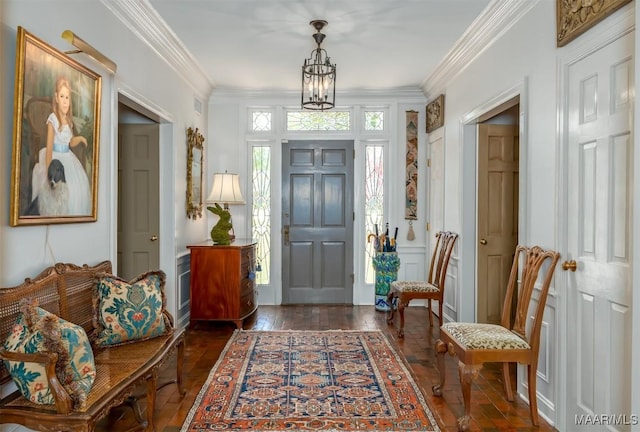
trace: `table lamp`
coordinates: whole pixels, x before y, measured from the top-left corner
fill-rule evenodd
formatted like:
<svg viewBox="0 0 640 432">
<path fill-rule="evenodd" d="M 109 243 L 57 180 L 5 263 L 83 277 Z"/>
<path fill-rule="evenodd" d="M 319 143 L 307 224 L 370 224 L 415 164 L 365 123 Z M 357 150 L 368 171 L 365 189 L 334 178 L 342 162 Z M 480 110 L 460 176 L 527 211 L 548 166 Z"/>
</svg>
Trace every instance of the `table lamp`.
<svg viewBox="0 0 640 432">
<path fill-rule="evenodd" d="M 221 217 L 217 224 L 213 228 L 211 232 L 211 236 L 214 243 L 221 244 L 229 244 L 235 240 L 235 235 L 229 210 L 229 205 L 233 205 L 246 204 L 241 194 L 238 174 L 231 174 L 226 172 L 224 173 L 215 173 L 213 177 L 213 181 L 210 193 L 206 201 L 207 204 L 215 204 L 217 207 L 206 207 L 213 213 Z M 228 221 L 225 221 L 221 211 L 228 212 Z M 222 203 L 223 208 L 219 207 Z"/>
</svg>

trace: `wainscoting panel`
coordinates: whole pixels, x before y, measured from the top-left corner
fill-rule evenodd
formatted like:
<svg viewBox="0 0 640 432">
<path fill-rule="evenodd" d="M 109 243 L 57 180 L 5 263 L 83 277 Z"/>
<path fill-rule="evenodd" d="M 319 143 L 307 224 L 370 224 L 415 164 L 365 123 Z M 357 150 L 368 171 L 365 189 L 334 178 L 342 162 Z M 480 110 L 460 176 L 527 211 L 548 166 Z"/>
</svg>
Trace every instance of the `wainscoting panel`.
<svg viewBox="0 0 640 432">
<path fill-rule="evenodd" d="M 451 256 L 447 272 L 445 287 L 443 310 L 444 322 L 457 321 L 458 319 L 458 294 L 460 290 L 459 283 L 459 261 L 457 256 Z"/>
<path fill-rule="evenodd" d="M 400 259 L 400 267 L 398 270 L 397 280 L 426 280 L 428 273 L 428 258 L 426 256 L 426 246 L 417 246 L 403 247 L 397 251 Z M 426 302 L 423 300 L 414 300 L 410 303 L 410 307 L 417 306 L 426 306 Z"/>
<path fill-rule="evenodd" d="M 398 280 L 426 280 L 428 273 L 428 258 L 426 258 L 425 245 L 421 246 L 403 247 L 398 249 L 398 255 L 400 259 L 400 267 L 398 270 Z"/>
<path fill-rule="evenodd" d="M 175 319 L 177 328 L 186 327 L 189 322 L 190 300 L 190 253 L 188 252 L 177 256 L 177 272 L 176 270 L 177 280 L 176 305 L 177 313 Z"/>
<path fill-rule="evenodd" d="M 556 403 L 557 397 L 554 384 L 558 378 L 556 366 L 553 360 L 557 357 L 554 348 L 556 344 L 557 320 L 557 299 L 554 291 L 550 290 L 547 299 L 540 335 L 540 341 L 538 361 L 536 390 L 538 402 L 538 409 L 540 414 L 547 420 L 551 420 L 556 418 Z M 528 400 L 528 394 L 527 371 L 526 366 L 518 366 L 518 389 L 520 397 L 525 400 Z M 533 314 L 538 304 L 540 291 L 537 287 L 533 293 L 529 313 L 530 314 L 527 325 L 527 332 L 533 321 Z"/>
</svg>

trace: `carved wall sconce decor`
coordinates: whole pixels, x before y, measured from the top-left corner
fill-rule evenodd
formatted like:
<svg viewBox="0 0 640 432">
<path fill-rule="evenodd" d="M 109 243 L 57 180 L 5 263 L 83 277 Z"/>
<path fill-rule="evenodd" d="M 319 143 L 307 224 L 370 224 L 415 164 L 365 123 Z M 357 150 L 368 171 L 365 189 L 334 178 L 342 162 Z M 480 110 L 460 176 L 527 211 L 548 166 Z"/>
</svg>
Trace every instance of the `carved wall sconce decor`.
<svg viewBox="0 0 640 432">
<path fill-rule="evenodd" d="M 444 95 L 442 94 L 435 99 L 426 106 L 426 132 L 429 133 L 444 125 Z"/>
<path fill-rule="evenodd" d="M 582 34 L 609 15 L 632 0 L 594 0 L 587 2 L 583 2 L 576 0 L 556 0 L 557 40 L 557 46 L 561 47 L 567 44 L 577 37 Z"/>
</svg>

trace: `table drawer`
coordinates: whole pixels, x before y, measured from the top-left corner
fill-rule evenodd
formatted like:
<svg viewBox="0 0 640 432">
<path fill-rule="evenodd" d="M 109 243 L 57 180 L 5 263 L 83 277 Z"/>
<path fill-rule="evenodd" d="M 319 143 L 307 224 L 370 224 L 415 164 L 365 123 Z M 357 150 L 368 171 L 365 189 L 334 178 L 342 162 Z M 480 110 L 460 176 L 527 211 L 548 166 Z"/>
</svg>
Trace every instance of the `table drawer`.
<svg viewBox="0 0 640 432">
<path fill-rule="evenodd" d="M 255 256 L 254 251 L 256 250 L 252 247 L 250 248 L 244 248 L 241 253 L 241 267 L 243 270 L 247 268 L 253 268 L 255 265 Z"/>
<path fill-rule="evenodd" d="M 240 297 L 243 297 L 253 292 L 255 288 L 255 280 L 252 280 L 248 278 L 246 274 L 245 274 L 243 279 L 241 280 L 240 285 Z"/>
<path fill-rule="evenodd" d="M 245 295 L 241 296 L 240 301 L 240 315 L 241 317 L 249 314 L 255 309 L 257 304 L 256 293 L 253 289 L 251 292 Z"/>
</svg>

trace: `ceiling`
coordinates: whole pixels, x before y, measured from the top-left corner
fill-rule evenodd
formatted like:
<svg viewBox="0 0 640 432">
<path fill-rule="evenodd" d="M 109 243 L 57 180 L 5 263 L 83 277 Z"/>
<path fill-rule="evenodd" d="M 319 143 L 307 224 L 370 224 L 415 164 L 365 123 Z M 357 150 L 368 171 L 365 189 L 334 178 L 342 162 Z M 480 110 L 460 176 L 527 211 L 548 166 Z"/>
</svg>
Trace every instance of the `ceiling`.
<svg viewBox="0 0 640 432">
<path fill-rule="evenodd" d="M 492 0 L 201 0 L 148 0 L 152 6 L 198 63 L 215 89 L 264 91 L 300 89 L 301 82 L 301 65 L 316 46 L 312 36 L 315 30 L 308 22 L 315 19 L 327 20 L 329 25 L 322 30 L 326 37 L 322 45 L 337 67 L 336 89 L 340 91 L 419 89 L 471 24 Z"/>
</svg>

